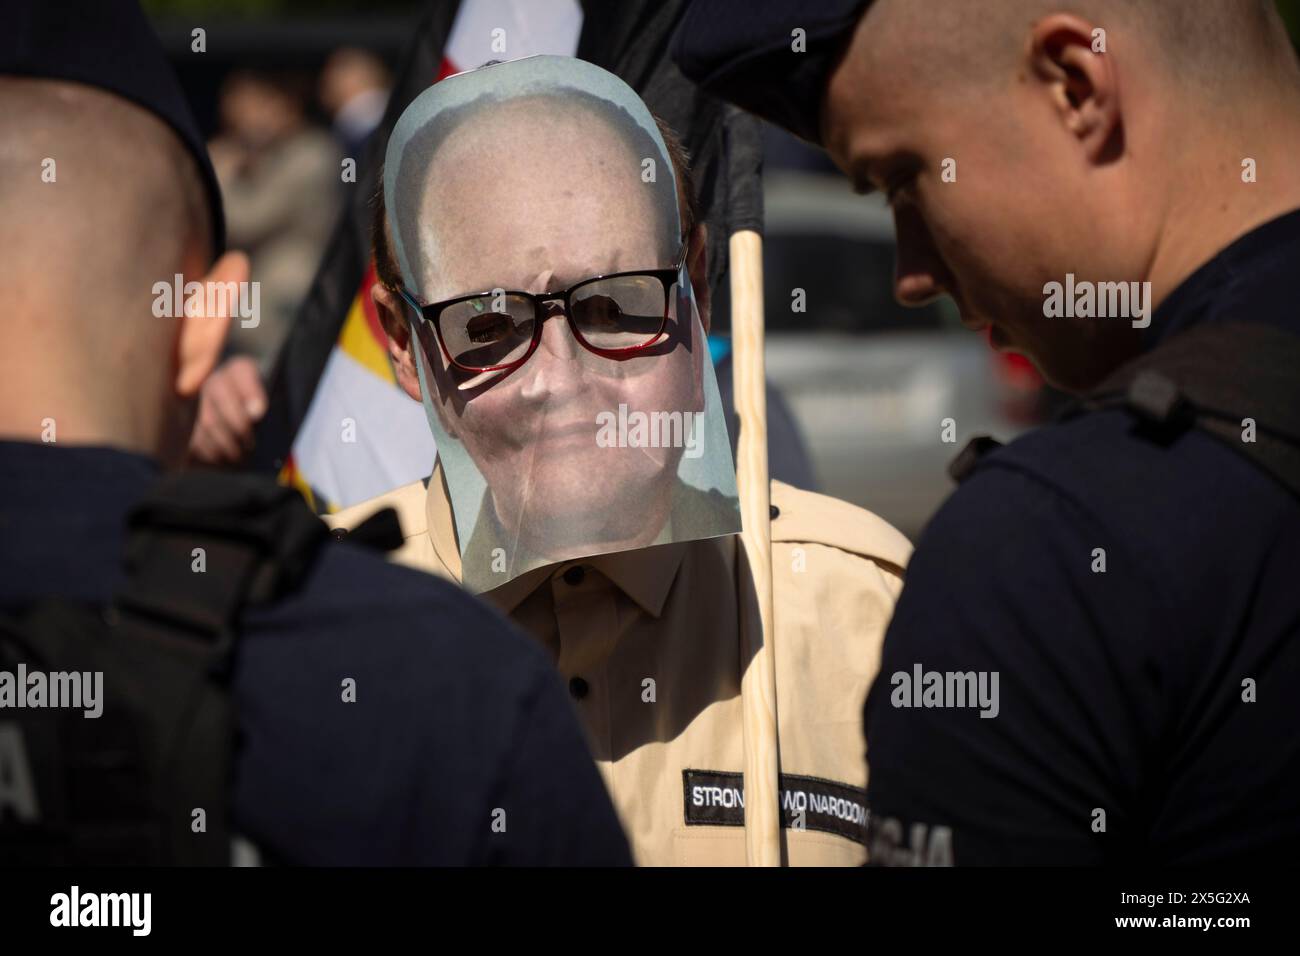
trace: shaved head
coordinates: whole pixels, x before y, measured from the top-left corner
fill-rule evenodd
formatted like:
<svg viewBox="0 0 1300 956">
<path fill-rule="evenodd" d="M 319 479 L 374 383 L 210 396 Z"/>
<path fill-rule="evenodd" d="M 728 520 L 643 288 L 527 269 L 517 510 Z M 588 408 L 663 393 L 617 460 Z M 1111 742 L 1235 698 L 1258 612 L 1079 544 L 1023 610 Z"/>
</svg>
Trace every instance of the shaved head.
<svg viewBox="0 0 1300 956">
<path fill-rule="evenodd" d="M 0 258 L 0 288 L 8 301 L 35 285 L 100 301 L 138 294 L 141 281 L 146 294 L 152 281 L 180 270 L 187 251 L 201 258 L 207 254 L 208 211 L 197 167 L 175 133 L 154 115 L 108 92 L 75 83 L 0 77 L 0 204 L 6 212 L 0 219 L 0 240 L 7 254 Z"/>
<path fill-rule="evenodd" d="M 1053 12 L 1073 13 L 1106 30 L 1108 44 L 1112 33 L 1141 42 L 1141 54 L 1181 83 L 1191 84 L 1198 93 L 1226 91 L 1244 81 L 1273 74 L 1277 56 L 1292 57 L 1288 36 L 1272 0 L 995 0 L 876 0 L 865 16 L 880 42 L 872 50 L 907 49 L 911 62 L 926 65 L 918 73 L 938 84 L 996 82 L 1006 80 L 1008 73 L 991 67 L 1013 63 L 1023 52 L 1025 35 L 1036 20 Z"/>
<path fill-rule="evenodd" d="M 210 255 L 210 216 L 198 166 L 175 132 L 153 113 L 105 90 L 65 81 L 0 76 L 0 247 L 6 251 L 0 258 L 0 327 L 8 344 L 0 354 L 0 379 L 5 389 L 5 432 L 22 435 L 46 417 L 58 421 L 58 434 L 170 455 L 185 430 L 176 403 L 176 375 L 181 363 L 180 318 L 154 315 L 155 282 L 172 283 L 175 274 L 198 280 L 206 273 Z"/>
<path fill-rule="evenodd" d="M 895 296 L 905 304 L 921 305 L 944 293 L 954 299 L 967 326 L 987 332 L 996 348 L 1028 355 L 1054 384 L 1071 391 L 1086 390 L 1139 350 L 1141 324 L 1193 270 L 1242 233 L 1300 205 L 1300 176 L 1293 158 L 1300 145 L 1300 67 L 1270 0 L 878 0 L 865 12 L 830 77 L 822 104 L 822 133 L 828 152 L 862 191 L 878 188 L 890 196 L 897 236 Z M 1047 315 L 1044 290 L 1069 278 L 1097 284 L 1136 283 L 1149 291 L 1144 313 L 1129 321 Z M 1268 169 L 1267 188 L 1242 174 L 1245 169 Z"/>
</svg>

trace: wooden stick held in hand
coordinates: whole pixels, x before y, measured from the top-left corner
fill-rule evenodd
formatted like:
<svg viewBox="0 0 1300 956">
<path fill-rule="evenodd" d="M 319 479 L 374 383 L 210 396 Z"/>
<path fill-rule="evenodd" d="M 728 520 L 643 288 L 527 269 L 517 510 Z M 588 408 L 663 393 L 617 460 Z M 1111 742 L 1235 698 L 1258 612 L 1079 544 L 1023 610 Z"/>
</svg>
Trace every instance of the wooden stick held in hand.
<svg viewBox="0 0 1300 956">
<path fill-rule="evenodd" d="M 773 605 L 771 564 L 770 487 L 768 474 L 761 235 L 753 230 L 739 230 L 729 240 L 735 409 L 738 416 L 737 481 L 743 530 L 741 540 L 753 586 L 752 601 L 742 583 L 739 593 L 743 672 L 741 681 L 745 758 L 744 775 L 746 850 L 749 866 L 780 866 L 779 753 L 777 735 L 775 670 L 772 639 Z"/>
</svg>

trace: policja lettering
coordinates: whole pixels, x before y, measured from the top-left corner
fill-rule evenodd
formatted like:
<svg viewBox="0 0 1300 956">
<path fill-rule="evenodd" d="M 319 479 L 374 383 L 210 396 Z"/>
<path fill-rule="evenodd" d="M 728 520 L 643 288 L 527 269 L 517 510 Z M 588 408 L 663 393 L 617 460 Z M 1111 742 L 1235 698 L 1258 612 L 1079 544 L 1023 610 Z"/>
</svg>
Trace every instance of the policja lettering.
<svg viewBox="0 0 1300 956">
<path fill-rule="evenodd" d="M 19 662 L 16 672 L 0 671 L 0 708 L 71 708 L 84 710 L 84 717 L 93 719 L 102 716 L 102 672 L 54 672 L 28 671 L 25 664 Z"/>
</svg>

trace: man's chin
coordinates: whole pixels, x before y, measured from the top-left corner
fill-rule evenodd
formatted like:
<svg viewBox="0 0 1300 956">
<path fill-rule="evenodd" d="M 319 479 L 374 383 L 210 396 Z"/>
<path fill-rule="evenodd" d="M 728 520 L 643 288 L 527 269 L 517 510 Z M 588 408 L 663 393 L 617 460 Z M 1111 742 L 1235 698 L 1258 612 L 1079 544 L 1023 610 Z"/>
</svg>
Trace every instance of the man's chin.
<svg viewBox="0 0 1300 956">
<path fill-rule="evenodd" d="M 632 483 L 620 485 L 617 493 L 593 493 L 593 487 L 598 488 L 601 477 L 598 473 L 587 473 L 580 482 L 551 484 L 533 488 L 527 502 L 521 502 L 526 535 L 531 541 L 532 550 L 548 553 L 582 551 L 594 553 L 628 547 L 639 547 L 650 543 L 659 535 L 671 506 L 671 495 L 657 494 L 653 484 Z"/>
<path fill-rule="evenodd" d="M 1129 356 L 1103 353 L 1095 342 L 1084 340 L 1066 341 L 1064 336 L 1051 342 L 1050 354 L 1044 355 L 1037 349 L 1032 349 L 1008 332 L 1003 323 L 990 323 L 988 338 L 990 346 L 999 353 L 1019 355 L 1031 363 L 1047 384 L 1058 390 L 1075 395 L 1084 394 L 1097 386 Z"/>
<path fill-rule="evenodd" d="M 574 521 L 567 523 L 558 520 L 532 526 L 533 535 L 524 543 L 525 549 L 550 562 L 650 546 L 658 537 L 667 515 L 642 514 L 638 516 L 625 515 L 598 523 L 576 516 Z"/>
<path fill-rule="evenodd" d="M 1012 350 L 1028 359 L 1034 366 L 1048 385 L 1069 395 L 1083 395 L 1090 391 L 1103 381 L 1107 372 L 1085 368 L 1073 363 L 1040 361 L 1035 355 L 1012 348 Z"/>
</svg>

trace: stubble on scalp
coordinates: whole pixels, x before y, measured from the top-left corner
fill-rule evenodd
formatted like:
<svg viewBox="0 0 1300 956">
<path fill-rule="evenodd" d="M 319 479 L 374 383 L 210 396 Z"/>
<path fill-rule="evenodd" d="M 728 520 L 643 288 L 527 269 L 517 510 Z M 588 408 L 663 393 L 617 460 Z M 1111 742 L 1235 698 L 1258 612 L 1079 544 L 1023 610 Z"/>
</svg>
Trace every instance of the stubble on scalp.
<svg viewBox="0 0 1300 956">
<path fill-rule="evenodd" d="M 1127 37 L 1142 63 L 1160 71 L 1178 89 L 1222 101 L 1237 94 L 1243 83 L 1255 84 L 1284 66 L 1291 75 L 1294 57 L 1273 0 L 997 0 L 876 0 L 866 14 L 872 34 L 868 57 L 890 51 L 906 53 L 903 62 L 919 65 L 908 77 L 908 82 L 921 82 L 957 95 L 964 90 L 1014 79 L 1030 30 L 1039 19 L 1056 12 L 1073 13 L 1104 29 Z"/>
<path fill-rule="evenodd" d="M 0 245 L 7 253 L 0 261 L 0 287 L 31 283 L 33 278 L 59 268 L 61 286 L 105 301 L 120 296 L 134 300 L 148 294 L 152 282 L 179 270 L 189 251 L 207 253 L 208 211 L 196 164 L 175 135 L 158 117 L 108 92 L 70 82 L 5 78 L 0 79 L 0 185 Z M 55 180 L 42 181 L 42 168 L 50 168 Z"/>
</svg>

